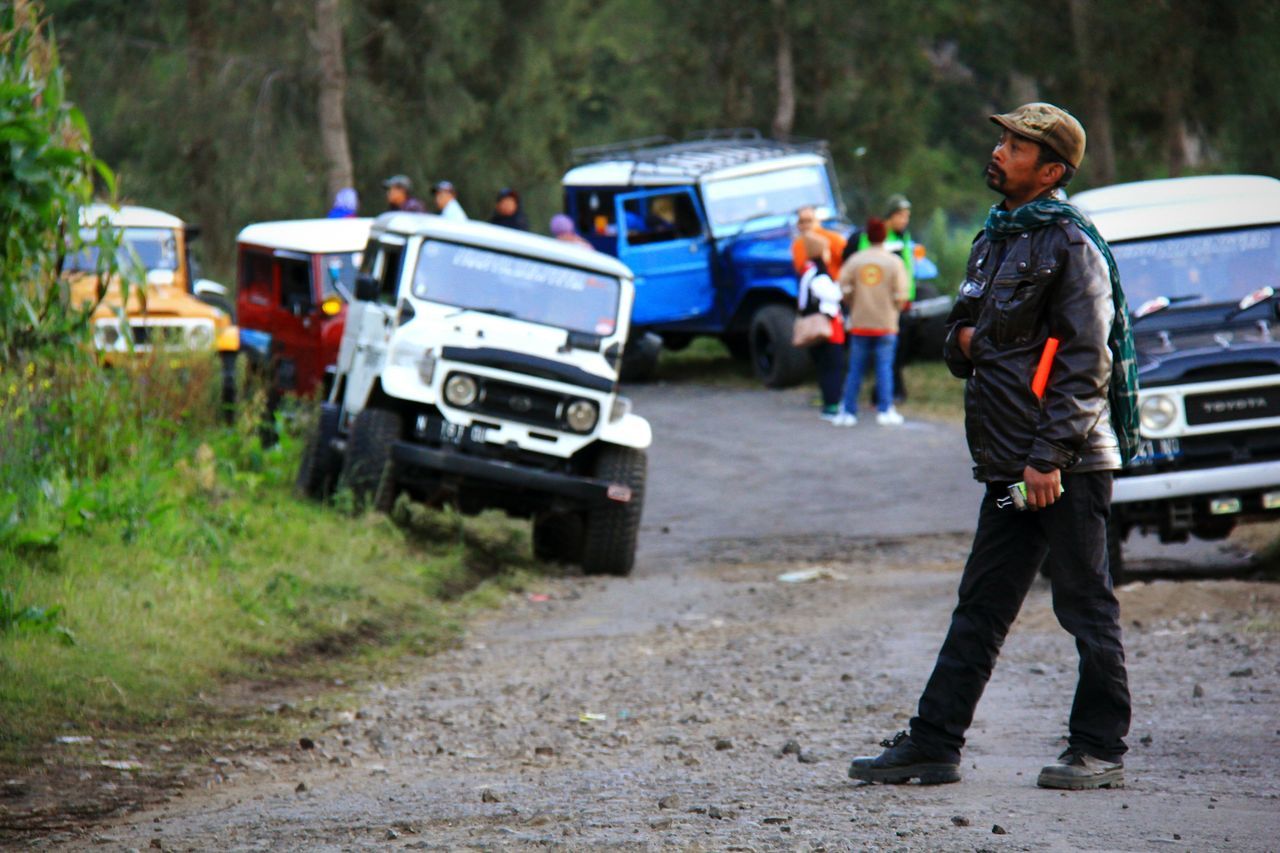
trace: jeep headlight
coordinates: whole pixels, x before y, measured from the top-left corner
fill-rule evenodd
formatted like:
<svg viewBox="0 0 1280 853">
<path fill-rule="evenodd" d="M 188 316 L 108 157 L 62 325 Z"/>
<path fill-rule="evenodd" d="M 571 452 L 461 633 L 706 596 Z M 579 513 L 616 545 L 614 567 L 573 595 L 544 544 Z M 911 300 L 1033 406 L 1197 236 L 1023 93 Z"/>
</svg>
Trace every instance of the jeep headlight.
<svg viewBox="0 0 1280 853">
<path fill-rule="evenodd" d="M 444 388 L 444 397 L 448 403 L 459 408 L 465 408 L 473 404 L 478 396 L 478 384 L 474 378 L 465 374 L 454 374 L 447 379 Z"/>
<path fill-rule="evenodd" d="M 580 399 L 571 402 L 565 410 L 565 420 L 570 429 L 576 432 L 583 433 L 590 432 L 596 425 L 598 418 L 598 408 L 594 402 Z"/>
<path fill-rule="evenodd" d="M 1168 427 L 1175 419 L 1177 412 L 1177 407 L 1173 399 L 1164 395 L 1152 395 L 1143 400 L 1140 406 L 1140 424 L 1143 430 L 1150 432 L 1158 432 Z"/>
<path fill-rule="evenodd" d="M 214 334 L 211 327 L 204 325 L 196 325 L 188 329 L 187 336 L 187 345 L 192 350 L 212 350 L 214 342 Z"/>
<path fill-rule="evenodd" d="M 120 337 L 120 331 L 117 325 L 105 324 L 99 324 L 95 330 L 95 338 L 97 345 L 100 349 L 114 349 Z"/>
</svg>

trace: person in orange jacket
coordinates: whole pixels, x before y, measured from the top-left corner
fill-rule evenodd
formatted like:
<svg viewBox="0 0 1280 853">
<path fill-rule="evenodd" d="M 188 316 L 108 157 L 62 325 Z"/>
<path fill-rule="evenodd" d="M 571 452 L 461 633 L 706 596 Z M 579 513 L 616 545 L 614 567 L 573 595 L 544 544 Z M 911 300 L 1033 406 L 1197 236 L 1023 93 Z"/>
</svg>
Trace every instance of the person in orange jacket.
<svg viewBox="0 0 1280 853">
<path fill-rule="evenodd" d="M 793 264 L 797 276 L 803 275 L 810 258 L 804 242 L 804 237 L 809 234 L 816 234 L 827 241 L 830 251 L 830 260 L 827 271 L 834 280 L 839 277 L 843 257 L 845 253 L 846 240 L 843 236 L 822 226 L 818 219 L 817 212 L 813 206 L 806 206 L 798 209 L 796 215 L 797 237 L 793 240 L 791 249 Z"/>
</svg>

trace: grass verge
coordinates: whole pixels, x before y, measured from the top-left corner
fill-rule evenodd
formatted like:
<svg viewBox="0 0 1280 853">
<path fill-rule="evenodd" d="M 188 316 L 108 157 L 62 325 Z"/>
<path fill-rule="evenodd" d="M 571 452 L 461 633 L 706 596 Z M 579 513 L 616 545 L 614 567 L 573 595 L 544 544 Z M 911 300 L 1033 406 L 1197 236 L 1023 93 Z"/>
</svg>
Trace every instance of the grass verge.
<svg viewBox="0 0 1280 853">
<path fill-rule="evenodd" d="M 486 581 L 493 590 L 534 569 L 526 526 L 495 513 L 473 518 L 401 503 L 395 520 L 374 514 L 355 517 L 296 499 L 292 493 L 300 442 L 288 433 L 270 450 L 262 449 L 251 417 L 235 428 L 208 423 L 166 433 L 144 427 L 131 434 L 126 463 L 113 464 L 102 477 L 41 478 L 34 492 L 46 505 L 11 524 L 0 548 L 0 761 L 22 764 L 59 733 L 183 731 L 212 713 L 202 693 L 230 680 L 308 678 L 338 657 L 435 648 L 456 636 L 468 605 L 483 600 L 485 593 L 467 593 Z"/>
</svg>

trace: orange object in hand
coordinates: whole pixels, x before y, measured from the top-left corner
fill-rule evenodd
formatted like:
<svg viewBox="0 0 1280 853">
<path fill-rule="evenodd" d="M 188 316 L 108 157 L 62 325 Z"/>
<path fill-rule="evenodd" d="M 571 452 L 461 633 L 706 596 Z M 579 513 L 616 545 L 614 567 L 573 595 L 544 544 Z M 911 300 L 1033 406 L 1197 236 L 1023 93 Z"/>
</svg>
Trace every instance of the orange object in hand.
<svg viewBox="0 0 1280 853">
<path fill-rule="evenodd" d="M 1057 338 L 1049 337 L 1047 340 L 1035 372 L 1031 385 L 1033 392 L 1037 397 L 1042 399 L 1046 388 L 1053 360 L 1055 356 L 1060 342 Z"/>
</svg>

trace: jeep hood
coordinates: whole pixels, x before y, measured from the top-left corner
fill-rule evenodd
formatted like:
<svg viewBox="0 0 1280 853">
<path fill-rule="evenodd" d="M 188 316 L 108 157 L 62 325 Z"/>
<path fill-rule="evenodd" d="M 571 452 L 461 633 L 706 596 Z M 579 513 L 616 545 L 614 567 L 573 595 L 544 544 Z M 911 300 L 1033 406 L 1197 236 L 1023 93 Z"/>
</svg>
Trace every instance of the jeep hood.
<svg viewBox="0 0 1280 853">
<path fill-rule="evenodd" d="M 425 319 L 411 323 L 403 329 L 403 333 L 422 346 L 434 348 L 445 360 L 460 361 L 604 390 L 614 387 L 618 378 L 617 372 L 602 352 L 618 340 L 616 336 L 602 339 L 595 349 L 569 345 L 569 333 L 562 329 L 484 313 L 466 312 L 446 319 Z"/>
<path fill-rule="evenodd" d="M 97 320 L 117 316 L 122 305 L 126 314 L 131 316 L 145 314 L 149 316 L 166 315 L 197 319 L 219 320 L 226 317 L 225 313 L 191 295 L 178 285 L 153 285 L 140 284 L 129 287 L 127 304 L 117 281 L 109 286 L 106 294 L 95 310 L 92 319 Z M 95 299 L 98 282 L 97 276 L 87 275 L 77 277 L 71 281 L 71 301 L 77 305 L 91 305 Z"/>
<path fill-rule="evenodd" d="M 1270 326 L 1256 321 L 1223 322 L 1221 309 L 1191 312 L 1174 309 L 1138 323 L 1134 330 L 1141 387 L 1152 387 L 1198 381 L 1280 373 L 1280 340 L 1272 340 Z"/>
</svg>

